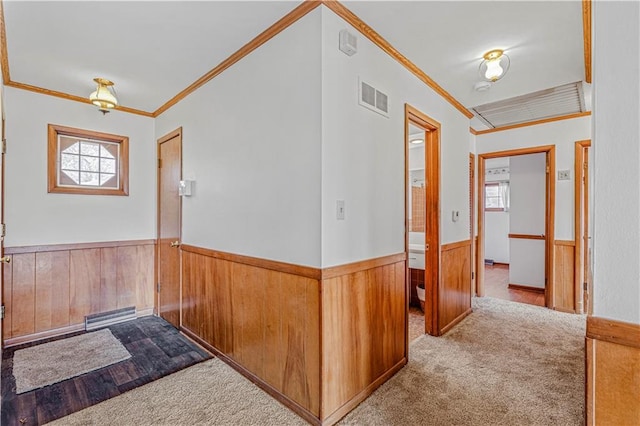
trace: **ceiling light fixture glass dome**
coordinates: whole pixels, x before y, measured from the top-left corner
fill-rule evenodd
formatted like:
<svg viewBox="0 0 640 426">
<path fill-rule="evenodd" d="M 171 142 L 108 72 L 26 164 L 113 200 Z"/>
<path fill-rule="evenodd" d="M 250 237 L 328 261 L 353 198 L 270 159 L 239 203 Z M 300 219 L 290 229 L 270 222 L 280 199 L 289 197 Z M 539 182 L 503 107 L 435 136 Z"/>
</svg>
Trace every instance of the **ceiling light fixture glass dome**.
<svg viewBox="0 0 640 426">
<path fill-rule="evenodd" d="M 496 49 L 488 52 L 483 55 L 483 60 L 479 68 L 480 77 L 484 80 L 494 83 L 505 76 L 510 66 L 510 58 L 500 49 Z"/>
<path fill-rule="evenodd" d="M 94 78 L 94 80 L 97 84 L 96 90 L 90 94 L 89 98 L 92 103 L 97 106 L 102 113 L 105 114 L 118 105 L 118 101 L 115 94 L 115 90 L 113 88 L 114 84 L 112 81 L 102 78 Z"/>
</svg>

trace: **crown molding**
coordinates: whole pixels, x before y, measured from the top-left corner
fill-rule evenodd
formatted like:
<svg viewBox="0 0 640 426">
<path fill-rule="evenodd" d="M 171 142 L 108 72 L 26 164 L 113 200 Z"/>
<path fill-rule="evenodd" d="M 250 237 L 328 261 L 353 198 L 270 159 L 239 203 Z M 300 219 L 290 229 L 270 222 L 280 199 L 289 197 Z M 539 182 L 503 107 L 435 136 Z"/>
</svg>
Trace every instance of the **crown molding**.
<svg viewBox="0 0 640 426">
<path fill-rule="evenodd" d="M 585 80 L 588 84 L 592 82 L 592 60 L 591 56 L 592 42 L 592 19 L 591 0 L 583 0 L 582 3 L 583 27 L 584 51 Z"/>
</svg>

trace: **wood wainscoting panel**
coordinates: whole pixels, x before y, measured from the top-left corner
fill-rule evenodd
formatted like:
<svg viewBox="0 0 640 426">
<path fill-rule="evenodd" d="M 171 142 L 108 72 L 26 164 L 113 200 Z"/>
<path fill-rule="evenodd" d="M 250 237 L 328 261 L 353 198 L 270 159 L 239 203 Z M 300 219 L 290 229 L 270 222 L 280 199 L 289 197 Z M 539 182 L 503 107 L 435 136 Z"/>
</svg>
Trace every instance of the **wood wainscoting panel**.
<svg viewBox="0 0 640 426">
<path fill-rule="evenodd" d="M 322 280 L 322 412 L 321 419 L 325 420 L 339 410 L 342 416 L 376 388 L 370 385 L 376 383 L 396 366 L 406 363 L 407 354 L 405 353 L 407 296 L 405 280 L 405 260 Z"/>
<path fill-rule="evenodd" d="M 3 297 L 2 299 L 5 303 L 5 317 L 2 321 L 3 333 L 3 339 L 8 339 L 12 337 L 13 326 L 12 323 L 12 304 L 8 304 L 5 302 L 11 300 L 13 287 L 12 278 L 13 275 L 12 270 L 12 263 L 2 263 L 3 285 Z"/>
<path fill-rule="evenodd" d="M 70 300 L 70 324 L 78 324 L 84 322 L 84 316 L 100 312 L 101 273 L 100 268 L 101 262 L 100 249 L 88 249 L 86 250 L 76 250 L 70 251 L 70 292 L 69 296 Z"/>
<path fill-rule="evenodd" d="M 36 253 L 35 279 L 36 283 L 35 318 L 35 331 L 38 332 L 69 326 L 69 251 L 62 252 L 42 252 Z"/>
<path fill-rule="evenodd" d="M 621 322 L 600 318 L 588 317 L 587 324 L 587 343 L 586 347 L 587 363 L 587 386 L 586 390 L 587 398 L 587 425 L 636 425 L 640 423 L 640 325 Z"/>
<path fill-rule="evenodd" d="M 100 300 L 101 307 L 100 308 L 102 312 L 118 309 L 117 284 L 117 274 L 118 270 L 117 266 L 118 262 L 118 252 L 117 247 L 106 247 L 101 249 L 101 272 L 100 277 L 101 281 Z"/>
<path fill-rule="evenodd" d="M 135 306 L 139 313 L 147 313 L 153 306 L 154 249 L 153 240 L 144 240 L 133 244 L 124 240 L 121 247 L 117 242 L 105 242 L 102 249 L 99 244 L 34 246 L 31 253 L 28 247 L 7 248 L 7 252 L 11 253 L 12 263 L 4 265 L 6 318 L 3 322 L 3 333 L 6 345 L 10 346 L 75 331 L 81 329 L 86 315 L 107 311 L 126 306 Z"/>
<path fill-rule="evenodd" d="M 471 240 L 458 242 L 444 245 L 441 248 L 441 274 L 439 294 L 439 334 L 444 334 L 471 312 Z"/>
<path fill-rule="evenodd" d="M 35 253 L 26 253 L 12 256 L 12 293 L 10 298 L 3 300 L 6 306 L 12 305 L 9 309 L 12 316 L 11 322 L 12 330 L 8 333 L 4 330 L 3 335 L 12 335 L 12 337 L 35 333 L 35 301 L 36 297 L 35 276 Z"/>
<path fill-rule="evenodd" d="M 246 256 L 240 257 L 235 262 L 232 254 L 183 245 L 182 257 L 183 283 L 182 292 L 183 327 L 187 333 L 209 345 L 234 367 L 264 389 L 293 409 L 300 408 L 307 411 L 305 418 L 318 418 L 320 413 L 320 344 L 319 313 L 320 299 L 319 280 L 276 270 L 275 262 L 270 262 L 267 268 L 257 265 L 261 262 L 248 262 Z M 291 272 L 291 265 L 283 265 L 283 269 Z"/>
<path fill-rule="evenodd" d="M 141 245 L 139 246 L 123 246 L 117 248 L 117 309 L 123 308 L 135 305 L 138 311 L 152 309 L 154 305 L 154 249 L 153 245 Z"/>
<path fill-rule="evenodd" d="M 573 240 L 567 241 L 556 240 L 554 243 L 555 248 L 554 253 L 554 262 L 553 268 L 554 274 L 554 278 L 553 282 L 554 288 L 553 294 L 554 298 L 551 308 L 565 312 L 573 313 L 576 311 L 575 302 L 575 281 L 574 277 L 575 271 L 575 243 Z"/>
</svg>

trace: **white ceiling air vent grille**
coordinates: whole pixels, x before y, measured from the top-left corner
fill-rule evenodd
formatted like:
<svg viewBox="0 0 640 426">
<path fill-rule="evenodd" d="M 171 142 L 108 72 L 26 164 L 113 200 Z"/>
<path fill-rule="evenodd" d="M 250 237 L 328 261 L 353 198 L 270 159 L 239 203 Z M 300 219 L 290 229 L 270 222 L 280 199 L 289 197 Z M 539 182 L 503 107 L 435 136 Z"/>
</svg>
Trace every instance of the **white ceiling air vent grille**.
<svg viewBox="0 0 640 426">
<path fill-rule="evenodd" d="M 586 110 L 581 82 L 576 82 L 500 101 L 490 103 L 474 107 L 472 110 L 476 116 L 489 127 L 493 128 L 528 122 L 565 115 L 582 112 Z"/>
<path fill-rule="evenodd" d="M 389 117 L 388 102 L 388 96 L 384 93 L 373 86 L 359 79 L 359 104 L 386 117 Z"/>
</svg>

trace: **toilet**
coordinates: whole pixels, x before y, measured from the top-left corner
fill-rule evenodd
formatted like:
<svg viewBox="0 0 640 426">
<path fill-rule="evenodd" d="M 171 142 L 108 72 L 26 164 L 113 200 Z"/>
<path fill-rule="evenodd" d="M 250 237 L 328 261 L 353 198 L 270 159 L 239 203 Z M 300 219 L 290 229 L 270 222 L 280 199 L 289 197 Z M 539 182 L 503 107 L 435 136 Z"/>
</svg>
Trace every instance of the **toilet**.
<svg viewBox="0 0 640 426">
<path fill-rule="evenodd" d="M 424 284 L 419 284 L 416 288 L 421 310 L 424 312 L 425 304 L 425 291 Z"/>
</svg>

